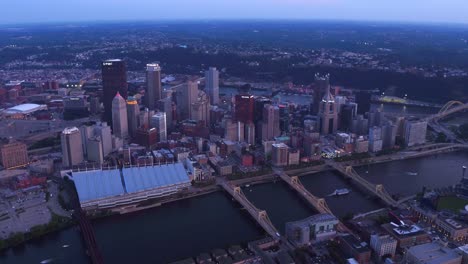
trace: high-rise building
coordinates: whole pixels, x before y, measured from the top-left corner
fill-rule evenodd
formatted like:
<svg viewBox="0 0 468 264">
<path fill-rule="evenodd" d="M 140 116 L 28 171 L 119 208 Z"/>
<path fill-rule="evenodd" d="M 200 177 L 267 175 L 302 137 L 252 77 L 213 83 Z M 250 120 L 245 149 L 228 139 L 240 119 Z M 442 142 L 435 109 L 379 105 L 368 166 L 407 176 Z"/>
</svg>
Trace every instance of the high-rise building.
<svg viewBox="0 0 468 264">
<path fill-rule="evenodd" d="M 75 127 L 70 127 L 64 129 L 61 134 L 61 140 L 63 167 L 71 167 L 79 164 L 83 162 L 84 158 L 82 144 L 82 139 L 81 134 L 79 129 Z"/>
<path fill-rule="evenodd" d="M 160 112 L 165 112 L 166 114 L 166 120 L 167 130 L 171 130 L 173 123 L 173 106 L 172 99 L 169 97 L 161 99 L 157 103 L 157 107 Z"/>
<path fill-rule="evenodd" d="M 27 147 L 24 143 L 18 142 L 10 142 L 0 146 L 0 162 L 5 169 L 8 169 L 17 167 L 26 166 L 29 162 Z"/>
<path fill-rule="evenodd" d="M 100 113 L 101 109 L 101 105 L 99 97 L 91 97 L 90 100 L 90 110 L 91 114 L 96 114 Z"/>
<path fill-rule="evenodd" d="M 94 135 L 100 138 L 102 146 L 103 155 L 104 157 L 111 153 L 113 148 L 112 145 L 112 140 L 111 129 L 109 125 L 105 122 L 104 122 L 94 125 Z"/>
<path fill-rule="evenodd" d="M 383 128 L 374 126 L 369 129 L 369 151 L 372 152 L 377 152 L 381 151 L 383 146 L 382 133 L 382 129 Z"/>
<path fill-rule="evenodd" d="M 255 145 L 256 134 L 255 129 L 255 124 L 253 123 L 245 123 L 244 128 L 244 138 L 247 143 L 253 145 Z"/>
<path fill-rule="evenodd" d="M 104 114 L 103 119 L 111 125 L 112 119 L 112 101 L 116 93 L 119 92 L 123 98 L 127 98 L 127 77 L 126 66 L 125 62 L 119 59 L 113 59 L 102 62 L 102 76 L 103 94 Z"/>
<path fill-rule="evenodd" d="M 272 164 L 274 166 L 287 166 L 288 164 L 288 154 L 289 148 L 286 144 L 282 143 L 275 143 L 277 144 L 272 144 L 272 150 L 271 154 Z"/>
<path fill-rule="evenodd" d="M 272 102 L 269 98 L 263 97 L 257 97 L 255 98 L 254 107 L 254 123 L 258 123 L 259 121 L 263 121 L 263 113 L 265 105 L 270 104 L 272 104 Z"/>
<path fill-rule="evenodd" d="M 355 104 L 356 102 L 358 106 L 357 110 L 357 114 L 362 115 L 363 115 L 367 112 L 370 112 L 371 102 L 371 93 L 364 91 L 360 91 L 362 92 L 357 92 L 355 95 Z"/>
<path fill-rule="evenodd" d="M 262 136 L 262 140 L 272 140 L 276 137 L 280 136 L 281 133 L 280 128 L 280 120 L 279 107 L 274 105 L 265 105 L 263 111 L 263 119 L 261 129 Z"/>
<path fill-rule="evenodd" d="M 423 144 L 426 142 L 427 122 L 425 121 L 412 121 L 406 120 L 404 124 L 404 129 L 405 133 L 404 140 L 406 146 L 412 146 L 416 145 Z"/>
<path fill-rule="evenodd" d="M 193 103 L 197 100 L 198 94 L 198 84 L 195 82 L 190 81 L 183 85 L 180 85 L 177 89 L 177 93 L 176 98 L 177 106 L 178 120 L 182 120 L 189 119 L 190 117 L 192 103 Z"/>
<path fill-rule="evenodd" d="M 345 131 L 350 131 L 351 129 L 352 121 L 357 115 L 357 104 L 353 103 L 347 103 L 341 106 L 341 110 L 339 115 L 340 117 L 340 122 L 339 124 L 340 130 Z"/>
<path fill-rule="evenodd" d="M 338 114 L 336 104 L 334 98 L 331 94 L 329 88 L 328 88 L 322 100 L 319 105 L 320 129 L 320 133 L 326 135 L 326 134 L 335 133 L 337 129 L 338 123 Z"/>
<path fill-rule="evenodd" d="M 235 98 L 235 120 L 238 121 L 245 123 L 253 123 L 254 121 L 254 107 L 255 101 L 253 96 L 251 95 L 236 95 Z"/>
<path fill-rule="evenodd" d="M 245 128 L 244 127 L 244 123 L 240 122 L 236 122 L 228 118 L 227 118 L 223 120 L 225 131 L 224 139 L 232 141 L 243 142 L 244 140 L 244 133 Z"/>
<path fill-rule="evenodd" d="M 127 108 L 125 99 L 117 92 L 112 102 L 112 118 L 113 124 L 112 128 L 113 132 L 114 135 L 121 138 L 125 138 L 128 137 L 128 127 Z"/>
<path fill-rule="evenodd" d="M 321 76 L 318 72 L 315 76 L 315 81 L 314 92 L 312 108 L 312 114 L 316 115 L 319 113 L 320 103 L 322 99 L 326 94 L 330 92 L 330 85 L 329 78 L 330 78 L 329 74 L 328 74 Z"/>
<path fill-rule="evenodd" d="M 219 104 L 219 71 L 214 67 L 210 67 L 208 71 L 205 72 L 205 90 L 208 94 L 210 98 L 210 102 L 213 106 Z"/>
<path fill-rule="evenodd" d="M 88 139 L 94 136 L 94 131 L 92 126 L 83 125 L 79 127 L 79 128 L 82 139 L 83 154 L 85 158 L 87 155 L 87 143 Z"/>
<path fill-rule="evenodd" d="M 197 99 L 193 102 L 191 106 L 190 119 L 193 120 L 198 121 L 202 121 L 208 126 L 210 122 L 210 102 L 209 98 L 204 91 L 200 91 L 199 90 Z"/>
<path fill-rule="evenodd" d="M 390 149 L 394 147 L 395 145 L 397 129 L 396 126 L 390 123 L 388 124 L 387 124 L 382 127 L 382 131 L 383 149 Z"/>
<path fill-rule="evenodd" d="M 134 138 L 136 134 L 136 131 L 139 126 L 139 122 L 140 110 L 137 100 L 133 97 L 128 97 L 127 102 L 127 109 L 128 129 L 130 137 Z"/>
<path fill-rule="evenodd" d="M 156 102 L 162 99 L 161 73 L 161 69 L 158 63 L 151 63 L 146 65 L 146 89 L 145 96 L 146 102 L 145 106 L 151 110 L 155 110 Z"/>
<path fill-rule="evenodd" d="M 96 136 L 95 137 L 89 138 L 86 145 L 87 149 L 87 160 L 90 161 L 95 162 L 99 164 L 102 164 L 104 159 L 103 160 L 104 155 L 103 154 L 101 138 Z"/>
<path fill-rule="evenodd" d="M 166 113 L 164 112 L 157 112 L 159 113 L 155 113 L 151 118 L 151 127 L 152 127 L 156 128 L 158 135 L 158 139 L 161 143 L 161 141 L 166 141 L 167 139 L 167 126 Z"/>
</svg>

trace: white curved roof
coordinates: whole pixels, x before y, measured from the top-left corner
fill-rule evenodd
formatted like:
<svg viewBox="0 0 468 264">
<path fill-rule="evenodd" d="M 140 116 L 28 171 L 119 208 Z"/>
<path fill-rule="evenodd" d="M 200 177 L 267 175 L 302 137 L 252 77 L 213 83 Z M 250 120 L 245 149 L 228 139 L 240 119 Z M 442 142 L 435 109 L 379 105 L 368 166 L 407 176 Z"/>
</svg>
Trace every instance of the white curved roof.
<svg viewBox="0 0 468 264">
<path fill-rule="evenodd" d="M 7 109 L 4 111 L 8 114 L 18 114 L 16 113 L 24 114 L 31 113 L 40 110 L 47 109 L 47 106 L 45 105 L 41 105 L 28 103 L 26 104 L 21 104 Z"/>
</svg>

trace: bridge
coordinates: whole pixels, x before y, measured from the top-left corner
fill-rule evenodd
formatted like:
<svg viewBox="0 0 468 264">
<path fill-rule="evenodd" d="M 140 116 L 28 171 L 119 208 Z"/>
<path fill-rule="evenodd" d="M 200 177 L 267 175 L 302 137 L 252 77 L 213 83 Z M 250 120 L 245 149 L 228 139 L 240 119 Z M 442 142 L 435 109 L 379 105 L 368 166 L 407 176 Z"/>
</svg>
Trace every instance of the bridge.
<svg viewBox="0 0 468 264">
<path fill-rule="evenodd" d="M 92 226 L 84 211 L 80 208 L 75 210 L 73 216 L 78 222 L 81 233 L 87 249 L 87 252 L 93 264 L 103 264 L 104 262 L 102 256 L 98 247 L 93 227 Z"/>
<path fill-rule="evenodd" d="M 387 192 L 382 184 L 374 184 L 369 182 L 363 178 L 354 170 L 352 166 L 344 166 L 336 162 L 329 160 L 327 164 L 339 172 L 343 175 L 348 177 L 352 179 L 367 190 L 384 201 L 389 206 L 397 207 L 400 203 L 392 198 L 392 196 Z"/>
<path fill-rule="evenodd" d="M 292 188 L 317 211 L 320 213 L 333 215 L 332 211 L 329 208 L 324 198 L 319 198 L 310 193 L 303 185 L 299 180 L 298 176 L 294 176 L 290 177 L 284 172 L 278 169 L 275 169 L 276 174 Z M 350 231 L 344 224 L 340 222 L 337 227 L 338 231 L 350 233 Z"/>
<path fill-rule="evenodd" d="M 463 111 L 467 109 L 468 109 L 468 103 L 463 103 L 459 101 L 449 101 L 441 108 L 437 114 L 429 116 L 423 120 L 430 122 L 431 121 L 436 121 L 444 118 L 447 116 L 457 112 Z"/>
<path fill-rule="evenodd" d="M 255 207 L 247 198 L 243 193 L 241 188 L 237 186 L 233 186 L 225 180 L 221 180 L 217 183 L 227 192 L 239 203 L 244 207 L 247 211 L 255 220 L 271 237 L 275 239 L 280 240 L 281 238 L 279 233 L 270 220 L 266 211 L 265 210 L 261 210 Z"/>
<path fill-rule="evenodd" d="M 94 230 L 86 214 L 82 209 L 79 201 L 77 192 L 73 182 L 69 181 L 69 182 L 64 181 L 63 183 L 67 191 L 70 195 L 70 201 L 73 206 L 74 210 L 73 216 L 75 220 L 77 220 L 85 246 L 87 250 L 87 253 L 91 260 L 91 264 L 103 264 L 104 261 L 99 248 L 97 242 L 95 235 Z"/>
</svg>

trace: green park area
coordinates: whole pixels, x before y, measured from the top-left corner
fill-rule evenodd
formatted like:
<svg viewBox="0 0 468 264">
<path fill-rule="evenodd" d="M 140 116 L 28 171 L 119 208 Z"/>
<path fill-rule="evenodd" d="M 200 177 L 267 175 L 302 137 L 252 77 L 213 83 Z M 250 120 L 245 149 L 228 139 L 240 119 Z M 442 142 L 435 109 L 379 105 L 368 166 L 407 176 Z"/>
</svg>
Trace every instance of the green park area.
<svg viewBox="0 0 468 264">
<path fill-rule="evenodd" d="M 454 196 L 447 196 L 445 197 L 441 197 L 438 199 L 437 206 L 437 210 L 450 210 L 454 212 L 459 212 L 459 210 L 464 209 L 465 205 L 467 205 L 468 204 L 468 200 Z"/>
</svg>

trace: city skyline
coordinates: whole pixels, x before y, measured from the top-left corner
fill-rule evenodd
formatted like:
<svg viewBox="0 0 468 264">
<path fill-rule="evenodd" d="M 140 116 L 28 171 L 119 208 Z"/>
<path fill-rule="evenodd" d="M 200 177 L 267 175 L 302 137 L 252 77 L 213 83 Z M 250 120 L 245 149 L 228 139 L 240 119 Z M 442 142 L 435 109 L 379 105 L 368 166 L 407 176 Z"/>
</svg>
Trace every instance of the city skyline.
<svg viewBox="0 0 468 264">
<path fill-rule="evenodd" d="M 344 0 L 297 0 L 289 1 L 269 0 L 241 1 L 219 3 L 213 0 L 196 1 L 184 0 L 177 0 L 168 2 L 143 0 L 131 1 L 121 0 L 117 1 L 103 0 L 98 3 L 89 0 L 60 2 L 55 0 L 49 0 L 38 2 L 27 0 L 11 1 L 0 4 L 1 9 L 13 12 L 4 12 L 4 14 L 0 19 L 0 24 L 44 23 L 55 22 L 77 22 L 130 20 L 134 21 L 145 20 L 198 20 L 269 19 L 345 20 L 438 23 L 457 23 L 468 24 L 468 18 L 464 12 L 468 7 L 468 3 L 462 0 L 434 1 L 429 2 L 418 0 L 409 2 L 401 0 L 391 1 L 382 1 L 360 0 L 356 1 Z M 20 13 L 12 11 L 22 9 Z M 21 8 L 28 5 L 27 9 Z"/>
</svg>

